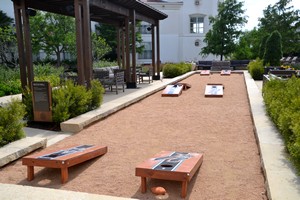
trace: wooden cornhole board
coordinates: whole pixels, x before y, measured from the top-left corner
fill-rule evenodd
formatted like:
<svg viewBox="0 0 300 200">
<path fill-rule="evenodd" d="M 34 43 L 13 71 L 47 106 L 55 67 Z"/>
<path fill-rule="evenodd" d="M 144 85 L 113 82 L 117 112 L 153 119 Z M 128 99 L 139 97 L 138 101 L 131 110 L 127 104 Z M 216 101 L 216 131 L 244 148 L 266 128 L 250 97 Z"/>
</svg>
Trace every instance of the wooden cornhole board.
<svg viewBox="0 0 300 200">
<path fill-rule="evenodd" d="M 53 151 L 49 152 L 42 152 L 22 158 L 22 164 L 27 166 L 27 180 L 30 181 L 34 179 L 34 166 L 38 166 L 52 168 L 61 168 L 61 183 L 67 182 L 68 178 L 68 168 L 94 158 L 102 155 L 107 152 L 107 146 L 85 145 L 80 145 L 82 146 L 77 146 L 66 149 L 59 150 L 54 152 Z"/>
<path fill-rule="evenodd" d="M 222 70 L 221 73 L 222 76 L 230 76 L 231 74 L 231 70 Z"/>
<path fill-rule="evenodd" d="M 209 76 L 210 74 L 210 70 L 201 70 L 200 75 L 203 76 Z"/>
<path fill-rule="evenodd" d="M 146 178 L 150 178 L 166 180 L 178 181 L 182 181 L 181 197 L 185 198 L 187 194 L 187 187 L 188 183 L 192 178 L 196 172 L 200 167 L 203 161 L 203 154 L 197 153 L 187 153 L 167 151 L 162 151 L 151 158 L 140 164 L 136 166 L 135 175 L 141 177 L 141 192 L 144 193 L 147 191 Z"/>
<path fill-rule="evenodd" d="M 177 84 L 173 85 L 167 85 L 165 89 L 163 91 L 161 95 L 163 97 L 168 97 L 166 96 L 173 97 L 177 97 L 182 94 L 182 91 L 184 87 L 182 84 Z"/>
<path fill-rule="evenodd" d="M 223 84 L 207 84 L 205 90 L 205 97 L 223 97 L 224 91 L 223 93 L 224 89 L 224 88 Z"/>
</svg>

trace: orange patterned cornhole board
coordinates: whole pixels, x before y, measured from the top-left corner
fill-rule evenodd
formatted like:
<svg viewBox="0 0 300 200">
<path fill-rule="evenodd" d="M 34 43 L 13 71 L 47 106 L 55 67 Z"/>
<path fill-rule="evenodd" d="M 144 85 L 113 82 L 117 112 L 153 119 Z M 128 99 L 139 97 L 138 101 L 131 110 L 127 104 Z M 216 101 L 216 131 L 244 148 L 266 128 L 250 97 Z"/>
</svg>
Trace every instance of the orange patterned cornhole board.
<svg viewBox="0 0 300 200">
<path fill-rule="evenodd" d="M 222 84 L 207 84 L 205 90 L 205 97 L 223 97 L 224 91 L 223 93 L 224 87 Z"/>
<path fill-rule="evenodd" d="M 85 145 L 78 146 L 72 147 L 68 149 L 59 150 L 54 152 L 42 152 L 24 157 L 22 160 L 22 164 L 27 166 L 27 180 L 30 181 L 34 179 L 34 166 L 38 166 L 52 168 L 61 168 L 61 183 L 67 182 L 68 178 L 68 168 L 94 158 L 102 155 L 107 152 L 107 146 Z"/>
<path fill-rule="evenodd" d="M 210 75 L 210 70 L 201 70 L 200 75 L 202 76 L 206 76 Z"/>
<path fill-rule="evenodd" d="M 179 97 L 177 96 L 181 95 L 183 88 L 183 84 L 176 84 L 174 85 L 167 85 L 165 89 L 164 89 L 162 93 L 162 97 L 170 96 L 173 97 Z"/>
<path fill-rule="evenodd" d="M 230 76 L 231 74 L 231 70 L 222 70 L 221 73 L 222 76 L 227 76 L 225 75 Z"/>
<path fill-rule="evenodd" d="M 144 193 L 147 191 L 146 178 L 150 178 L 166 180 L 178 181 L 182 181 L 181 197 L 185 198 L 187 194 L 187 186 L 190 181 L 196 172 L 200 167 L 203 161 L 203 154 L 197 153 L 189 153 L 166 151 L 162 151 L 151 158 L 142 163 L 137 166 L 135 172 L 136 176 L 141 176 L 141 192 Z"/>
</svg>

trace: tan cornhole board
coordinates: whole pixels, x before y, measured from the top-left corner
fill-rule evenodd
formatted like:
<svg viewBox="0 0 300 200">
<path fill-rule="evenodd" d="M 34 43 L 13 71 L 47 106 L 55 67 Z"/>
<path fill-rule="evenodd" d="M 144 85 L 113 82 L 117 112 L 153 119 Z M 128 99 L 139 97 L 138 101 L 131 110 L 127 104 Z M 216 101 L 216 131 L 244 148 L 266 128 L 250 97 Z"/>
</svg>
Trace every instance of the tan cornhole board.
<svg viewBox="0 0 300 200">
<path fill-rule="evenodd" d="M 187 186 L 190 181 L 196 172 L 200 167 L 203 161 L 203 154 L 197 153 L 187 153 L 167 151 L 162 151 L 151 158 L 140 164 L 136 166 L 135 175 L 141 177 L 141 192 L 144 193 L 147 191 L 146 178 L 150 178 L 166 180 L 178 181 L 182 181 L 181 197 L 185 198 L 187 194 Z"/>
<path fill-rule="evenodd" d="M 59 150 L 46 152 L 42 152 L 27 156 L 22 159 L 22 164 L 27 166 L 27 180 L 30 181 L 34 179 L 34 166 L 38 166 L 52 168 L 61 168 L 61 183 L 67 182 L 68 178 L 68 168 L 94 158 L 102 155 L 107 152 L 107 146 L 85 145 L 80 145 L 82 146 L 77 146 L 66 149 Z"/>
<path fill-rule="evenodd" d="M 161 96 L 164 97 L 179 97 L 177 96 L 181 95 L 182 91 L 184 86 L 181 84 L 177 84 L 173 85 L 167 85 L 165 89 L 163 91 Z"/>
<path fill-rule="evenodd" d="M 201 70 L 200 75 L 202 76 L 206 76 L 210 75 L 210 70 Z"/>
<path fill-rule="evenodd" d="M 207 84 L 205 90 L 205 97 L 223 97 L 224 89 L 224 88 L 223 84 Z"/>
<path fill-rule="evenodd" d="M 222 76 L 230 76 L 231 74 L 231 70 L 222 70 L 221 73 Z"/>
</svg>

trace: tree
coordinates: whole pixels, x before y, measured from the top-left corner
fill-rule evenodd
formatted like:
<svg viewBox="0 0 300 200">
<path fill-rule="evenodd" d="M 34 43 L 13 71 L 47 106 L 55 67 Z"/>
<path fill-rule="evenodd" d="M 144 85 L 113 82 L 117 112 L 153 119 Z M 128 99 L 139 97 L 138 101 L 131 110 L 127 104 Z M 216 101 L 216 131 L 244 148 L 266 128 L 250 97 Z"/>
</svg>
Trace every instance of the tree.
<svg viewBox="0 0 300 200">
<path fill-rule="evenodd" d="M 111 51 L 111 48 L 102 37 L 98 36 L 97 35 L 96 33 L 92 33 L 92 47 L 93 57 L 93 61 L 99 61 L 106 53 Z"/>
<path fill-rule="evenodd" d="M 255 59 L 258 57 L 258 53 L 257 49 L 259 48 L 260 42 L 260 35 L 259 31 L 255 28 L 254 29 L 250 31 L 246 31 L 241 34 L 237 45 L 235 50 L 233 53 L 232 59 L 241 60 L 246 60 Z"/>
<path fill-rule="evenodd" d="M 75 31 L 75 22 L 74 18 L 66 16 L 50 13 L 37 11 L 36 16 L 30 18 L 30 23 L 32 42 L 32 47 L 34 52 L 38 54 L 41 49 L 49 56 L 55 53 L 57 60 L 57 66 L 60 66 L 61 60 L 61 53 L 66 52 L 75 54 L 75 44 L 76 40 Z"/>
<path fill-rule="evenodd" d="M 269 64 L 271 65 L 269 66 L 280 66 L 280 60 L 282 57 L 282 49 L 281 36 L 279 32 L 277 31 L 275 31 L 271 33 L 266 42 L 264 57 L 264 65 Z"/>
<path fill-rule="evenodd" d="M 259 28 L 267 34 L 269 34 L 276 30 L 280 33 L 282 37 L 283 53 L 286 55 L 290 55 L 298 52 L 299 54 L 300 48 L 299 42 L 300 38 L 300 10 L 293 10 L 293 6 L 288 5 L 292 0 L 279 0 L 274 6 L 269 5 L 263 12 L 265 16 L 259 19 Z"/>
<path fill-rule="evenodd" d="M 7 14 L 0 10 L 0 63 L 4 63 L 9 67 L 13 68 L 17 66 L 17 50 L 16 41 L 15 28 L 12 27 L 13 19 L 7 16 Z"/>
<path fill-rule="evenodd" d="M 239 2 L 236 0 L 226 0 L 223 2 L 218 2 L 218 15 L 215 17 L 209 17 L 210 24 L 213 24 L 211 29 L 208 32 L 205 37 L 204 41 L 206 44 L 206 46 L 202 48 L 202 52 L 199 54 L 205 55 L 212 54 L 216 55 L 220 55 L 222 61 L 224 56 L 226 57 L 231 55 L 234 51 L 236 47 L 235 43 L 238 38 L 242 32 L 241 28 L 247 21 L 245 16 L 242 15 L 246 12 L 242 9 L 243 5 L 243 2 Z"/>
<path fill-rule="evenodd" d="M 97 34 L 106 40 L 108 45 L 110 46 L 112 50 L 105 56 L 110 60 L 116 60 L 117 56 L 116 54 L 117 44 L 117 30 L 115 26 L 107 24 L 99 24 L 96 26 Z M 136 46 L 136 52 L 141 54 L 144 48 L 144 45 L 142 45 L 143 39 L 142 41 L 142 36 L 140 31 L 137 31 L 136 34 L 135 42 Z M 141 24 L 141 22 L 137 22 L 136 25 L 137 29 L 140 30 Z M 131 42 L 132 44 L 131 39 L 133 37 L 129 36 L 130 40 L 130 44 Z"/>
<path fill-rule="evenodd" d="M 261 59 L 263 59 L 266 47 L 266 43 L 268 38 L 269 38 L 270 35 L 266 35 L 262 38 L 259 48 L 259 52 L 258 57 Z"/>
<path fill-rule="evenodd" d="M 0 11 L 0 28 L 6 27 L 11 25 L 13 23 L 13 19 L 11 18 L 5 13 L 1 10 Z"/>
</svg>

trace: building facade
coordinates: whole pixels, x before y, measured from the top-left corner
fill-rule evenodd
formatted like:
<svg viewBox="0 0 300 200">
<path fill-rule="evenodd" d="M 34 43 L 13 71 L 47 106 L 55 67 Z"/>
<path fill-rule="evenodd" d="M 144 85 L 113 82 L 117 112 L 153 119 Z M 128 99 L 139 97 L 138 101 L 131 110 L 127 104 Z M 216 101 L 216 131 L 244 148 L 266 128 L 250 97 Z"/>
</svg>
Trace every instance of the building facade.
<svg viewBox="0 0 300 200">
<path fill-rule="evenodd" d="M 206 45 L 203 41 L 207 32 L 210 30 L 211 26 L 209 23 L 209 16 L 217 16 L 218 4 L 219 0 L 142 0 L 151 6 L 167 14 L 168 18 L 160 22 L 160 55 L 162 63 L 169 62 L 195 61 L 202 60 L 215 60 L 220 59 L 212 54 L 205 57 L 200 55 L 201 49 Z M 145 46 L 144 53 L 138 55 L 138 61 L 140 64 L 151 63 L 151 34 L 150 27 L 151 25 L 143 23 L 142 28 L 143 45 Z"/>
</svg>

